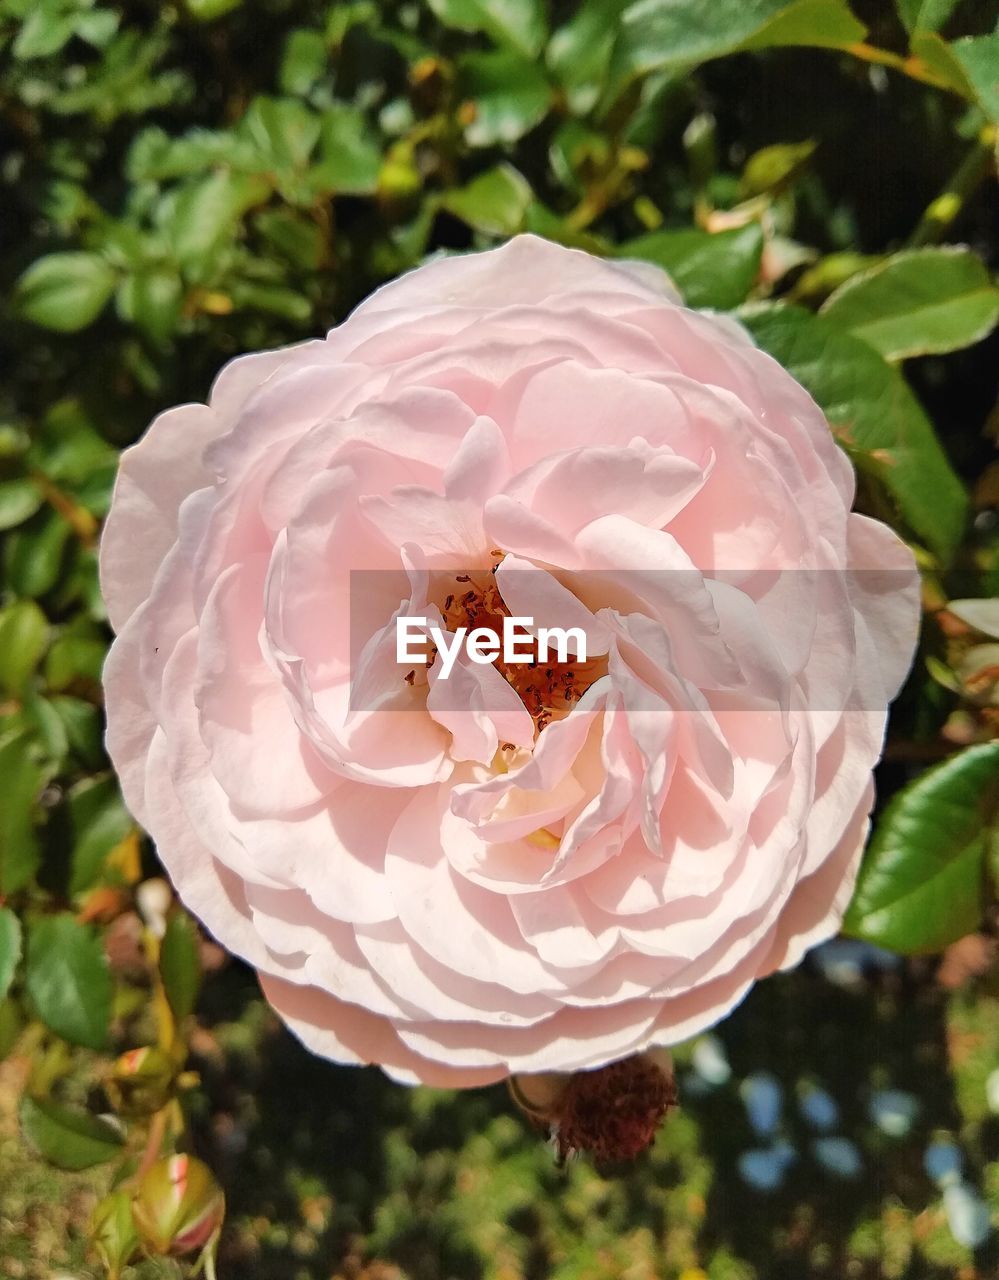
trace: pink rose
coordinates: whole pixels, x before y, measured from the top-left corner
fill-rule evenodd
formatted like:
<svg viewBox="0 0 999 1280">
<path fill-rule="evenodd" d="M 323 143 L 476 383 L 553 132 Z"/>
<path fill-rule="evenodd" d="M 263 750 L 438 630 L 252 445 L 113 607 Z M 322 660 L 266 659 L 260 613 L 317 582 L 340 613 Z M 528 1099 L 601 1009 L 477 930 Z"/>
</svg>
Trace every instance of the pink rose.
<svg viewBox="0 0 999 1280">
<path fill-rule="evenodd" d="M 105 671 L 109 748 L 131 810 L 149 831 L 181 897 L 223 944 L 257 968 L 268 1000 L 308 1047 L 339 1062 L 378 1063 L 397 1080 L 470 1087 L 517 1072 L 578 1070 L 691 1036 L 719 1020 L 761 975 L 796 963 L 807 948 L 835 933 L 850 895 L 866 832 L 887 709 L 911 661 L 917 622 L 917 580 L 911 554 L 887 527 L 850 512 L 855 480 L 814 401 L 731 321 L 684 309 L 654 268 L 607 262 L 524 236 L 494 251 L 438 260 L 381 289 L 324 340 L 234 360 L 217 379 L 209 403 L 168 410 L 124 457 L 102 547 L 103 586 L 117 636 Z M 445 682 L 441 657 L 400 667 L 395 654 L 397 616 L 436 618 L 448 641 L 460 623 L 512 615 L 583 631 L 588 660 L 517 667 L 459 657 Z"/>
</svg>

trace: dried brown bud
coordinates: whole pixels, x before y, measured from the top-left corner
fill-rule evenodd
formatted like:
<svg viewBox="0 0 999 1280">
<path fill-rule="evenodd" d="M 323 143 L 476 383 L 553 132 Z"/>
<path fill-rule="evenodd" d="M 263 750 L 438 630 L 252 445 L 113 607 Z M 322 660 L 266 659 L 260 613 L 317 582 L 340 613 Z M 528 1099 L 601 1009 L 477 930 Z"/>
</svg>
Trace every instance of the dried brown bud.
<svg viewBox="0 0 999 1280">
<path fill-rule="evenodd" d="M 118 916 L 104 932 L 104 946 L 111 969 L 115 974 L 128 978 L 140 978 L 145 974 L 147 963 L 142 944 L 143 924 L 136 912 L 129 911 Z"/>
<path fill-rule="evenodd" d="M 599 1163 L 633 1159 L 651 1145 L 667 1112 L 677 1104 L 677 1091 L 670 1057 L 665 1051 L 656 1049 L 594 1069 L 569 1075 L 556 1073 L 512 1077 L 509 1088 L 516 1102 L 534 1122 L 548 1128 L 554 1142 L 560 1163 L 576 1153 L 588 1153 Z"/>
</svg>

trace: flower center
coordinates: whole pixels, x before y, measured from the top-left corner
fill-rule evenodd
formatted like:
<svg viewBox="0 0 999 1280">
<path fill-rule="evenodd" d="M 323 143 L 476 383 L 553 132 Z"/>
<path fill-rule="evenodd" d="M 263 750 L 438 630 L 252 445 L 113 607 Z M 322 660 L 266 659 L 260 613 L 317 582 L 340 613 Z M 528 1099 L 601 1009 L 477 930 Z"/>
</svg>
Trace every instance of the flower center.
<svg viewBox="0 0 999 1280">
<path fill-rule="evenodd" d="M 492 663 L 520 697 L 532 718 L 539 733 L 552 721 L 568 715 L 574 702 L 580 700 L 587 688 L 608 670 L 604 654 L 583 662 L 570 655 L 566 662 L 553 661 L 550 652 L 541 655 L 537 644 L 525 632 L 523 642 L 518 644 L 518 652 L 534 654 L 526 662 L 506 663 L 501 652 Z M 504 554 L 495 548 L 489 554 L 495 559 L 491 568 L 443 575 L 438 590 L 440 610 L 447 629 L 453 632 L 459 627 L 467 627 L 470 634 L 475 628 L 486 628 L 501 637 L 505 619 L 512 616 L 501 596 L 495 580 L 495 574 Z M 432 665 L 437 650 L 431 648 L 428 666 Z"/>
</svg>

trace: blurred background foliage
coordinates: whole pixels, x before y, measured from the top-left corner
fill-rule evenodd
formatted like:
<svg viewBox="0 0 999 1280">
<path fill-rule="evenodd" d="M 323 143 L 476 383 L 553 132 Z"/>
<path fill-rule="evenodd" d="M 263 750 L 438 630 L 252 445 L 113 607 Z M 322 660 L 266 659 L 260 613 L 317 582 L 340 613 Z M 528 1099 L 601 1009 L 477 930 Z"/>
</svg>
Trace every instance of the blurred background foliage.
<svg viewBox="0 0 999 1280">
<path fill-rule="evenodd" d="M 999 985 L 995 966 L 999 857 L 999 507 L 995 163 L 999 101 L 999 4 L 984 0 L 480 0 L 149 0 L 0 0 L 0 265 L 5 293 L 0 438 L 0 1276 L 82 1275 L 186 1275 L 206 1242 L 212 1271 L 219 1188 L 192 1159 L 182 1194 L 162 1190 L 166 1157 L 179 1148 L 205 1158 L 228 1193 L 220 1274 L 345 1280 L 577 1278 L 986 1280 L 999 1264 Z M 123 805 L 102 747 L 100 671 L 109 638 L 94 559 L 119 453 L 163 407 L 203 396 L 229 356 L 322 333 L 379 283 L 437 253 L 486 246 L 524 230 L 602 254 L 644 258 L 667 268 L 692 305 L 733 312 L 815 395 L 860 473 L 859 508 L 888 520 L 914 545 L 924 572 L 925 636 L 879 771 L 880 818 L 843 939 L 819 950 L 798 973 L 765 982 L 717 1033 L 679 1050 L 682 1105 L 647 1158 L 624 1170 L 558 1169 L 499 1089 L 456 1095 L 393 1087 L 375 1071 L 342 1070 L 309 1058 L 275 1025 L 247 972 L 224 958 L 176 905 Z"/>
</svg>

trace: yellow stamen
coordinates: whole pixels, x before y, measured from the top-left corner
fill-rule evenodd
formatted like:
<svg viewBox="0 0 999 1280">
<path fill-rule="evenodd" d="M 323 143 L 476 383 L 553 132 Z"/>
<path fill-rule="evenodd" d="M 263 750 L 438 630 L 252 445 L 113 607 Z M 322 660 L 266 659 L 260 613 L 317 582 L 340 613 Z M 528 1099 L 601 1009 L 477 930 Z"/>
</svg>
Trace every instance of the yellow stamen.
<svg viewBox="0 0 999 1280">
<path fill-rule="evenodd" d="M 546 828 L 540 828 L 525 837 L 528 842 L 542 849 L 548 850 L 557 849 L 560 845 L 560 838 Z"/>
</svg>

